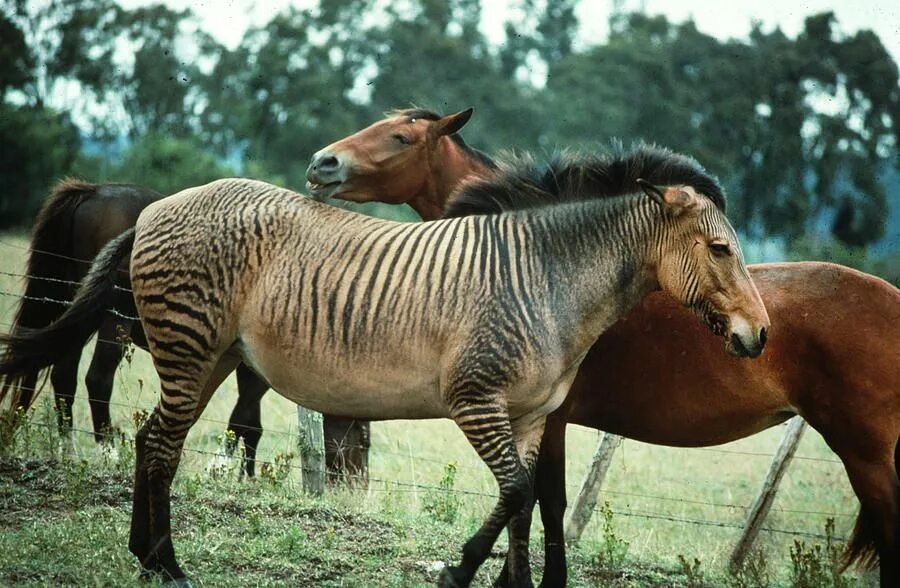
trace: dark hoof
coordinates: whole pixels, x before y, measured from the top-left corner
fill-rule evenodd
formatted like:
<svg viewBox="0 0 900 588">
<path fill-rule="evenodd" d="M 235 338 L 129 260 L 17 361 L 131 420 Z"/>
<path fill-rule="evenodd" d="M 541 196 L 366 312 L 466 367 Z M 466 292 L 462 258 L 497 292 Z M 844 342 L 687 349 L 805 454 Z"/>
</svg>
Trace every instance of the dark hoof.
<svg viewBox="0 0 900 588">
<path fill-rule="evenodd" d="M 442 588 L 466 588 L 470 583 L 465 582 L 458 578 L 460 574 L 458 568 L 450 566 L 446 566 L 441 572 L 438 579 L 438 586 Z"/>
</svg>

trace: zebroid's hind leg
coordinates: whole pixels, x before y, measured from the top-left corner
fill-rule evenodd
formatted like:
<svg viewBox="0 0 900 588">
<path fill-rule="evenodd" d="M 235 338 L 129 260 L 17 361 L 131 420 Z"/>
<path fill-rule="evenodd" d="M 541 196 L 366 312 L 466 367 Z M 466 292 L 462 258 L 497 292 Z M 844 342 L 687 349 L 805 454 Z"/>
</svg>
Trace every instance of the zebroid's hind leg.
<svg viewBox="0 0 900 588">
<path fill-rule="evenodd" d="M 536 455 L 540 438 L 540 431 L 535 435 L 526 434 L 520 439 L 515 438 L 503 398 L 500 392 L 488 393 L 484 392 L 485 383 L 465 381 L 454 384 L 449 393 L 451 416 L 464 433 L 476 451 L 489 467 L 498 481 L 500 496 L 496 506 L 481 528 L 464 544 L 462 561 L 459 566 L 449 566 L 442 572 L 440 582 L 444 587 L 469 586 L 477 570 L 487 557 L 499 534 L 516 514 L 520 514 L 525 505 L 532 504 L 533 496 L 531 474 L 519 458 L 520 450 L 525 455 Z M 530 577 L 522 577 L 524 570 L 519 559 L 516 572 L 510 575 L 511 585 L 531 586 Z M 543 419 L 538 425 L 543 428 Z M 516 449 L 519 440 L 521 449 Z"/>
<path fill-rule="evenodd" d="M 238 364 L 239 358 L 232 355 L 224 355 L 216 363 L 212 360 L 199 363 L 195 360 L 155 358 L 162 389 L 159 405 L 139 432 L 136 442 L 136 465 L 134 497 L 129 548 L 140 561 L 144 572 L 155 572 L 170 580 L 177 580 L 186 577 L 176 560 L 171 537 L 170 514 L 170 493 L 171 485 L 181 457 L 183 444 L 188 432 L 205 407 L 213 392 Z"/>
</svg>

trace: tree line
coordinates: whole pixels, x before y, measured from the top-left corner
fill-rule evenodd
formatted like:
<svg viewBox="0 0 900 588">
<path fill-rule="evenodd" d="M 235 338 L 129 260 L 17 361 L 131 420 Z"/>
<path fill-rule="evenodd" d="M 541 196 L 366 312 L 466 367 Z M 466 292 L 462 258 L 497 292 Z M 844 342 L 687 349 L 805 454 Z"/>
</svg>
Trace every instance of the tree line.
<svg viewBox="0 0 900 588">
<path fill-rule="evenodd" d="M 236 172 L 302 189 L 307 157 L 320 147 L 378 119 L 386 109 L 415 105 L 448 112 L 474 105 L 477 115 L 464 132 L 469 143 L 492 154 L 506 148 L 548 153 L 558 148 L 591 149 L 617 138 L 625 142 L 647 140 L 693 155 L 722 180 L 729 191 L 729 216 L 747 237 L 779 240 L 790 249 L 803 250 L 810 233 L 824 234 L 830 247 L 857 250 L 881 239 L 889 209 L 884 177 L 895 172 L 900 101 L 897 65 L 873 31 L 842 34 L 833 13 L 810 15 L 796 37 L 754 26 L 747 40 L 722 40 L 698 29 L 692 21 L 680 23 L 638 13 L 612 13 L 608 39 L 576 47 L 576 0 L 523 0 L 505 24 L 506 42 L 496 46 L 482 33 L 480 0 L 410 0 L 402 4 L 360 0 L 321 0 L 313 10 L 286 9 L 261 26 L 249 28 L 236 48 L 225 47 L 205 31 L 192 13 L 158 5 L 125 10 L 112 0 L 0 0 L 0 136 L 4 145 L 0 159 L 0 226 L 28 225 L 53 180 L 70 173 L 92 180 L 132 181 L 166 193 Z"/>
</svg>

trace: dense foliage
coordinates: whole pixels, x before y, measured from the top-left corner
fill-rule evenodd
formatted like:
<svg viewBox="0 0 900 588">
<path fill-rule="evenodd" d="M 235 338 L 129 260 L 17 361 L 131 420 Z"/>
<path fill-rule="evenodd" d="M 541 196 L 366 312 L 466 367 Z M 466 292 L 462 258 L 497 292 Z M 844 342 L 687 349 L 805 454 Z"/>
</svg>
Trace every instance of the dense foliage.
<svg viewBox="0 0 900 588">
<path fill-rule="evenodd" d="M 871 30 L 842 35 L 832 13 L 809 16 L 797 38 L 756 27 L 745 40 L 722 40 L 698 30 L 693 22 L 673 23 L 661 16 L 612 14 L 609 39 L 582 47 L 574 46 L 577 1 L 545 2 L 522 0 L 506 24 L 506 43 L 492 45 L 480 30 L 480 0 L 415 0 L 387 5 L 370 0 L 321 0 L 314 10 L 287 9 L 262 26 L 249 29 L 236 47 L 228 49 L 203 31 L 194 15 L 158 5 L 126 11 L 111 0 L 50 1 L 0 0 L 0 135 L 5 147 L 0 162 L 0 225 L 28 224 L 50 184 L 67 172 L 130 181 L 168 192 L 224 173 L 243 173 L 301 188 L 307 159 L 316 149 L 375 120 L 387 109 L 414 104 L 448 112 L 475 105 L 478 115 L 465 133 L 470 143 L 491 153 L 503 148 L 549 151 L 561 147 L 585 148 L 614 139 L 647 139 L 693 155 L 724 180 L 731 194 L 731 216 L 746 235 L 805 247 L 810 233 L 838 241 L 854 250 L 877 241 L 884 235 L 888 204 L 882 176 L 895 167 L 900 103 L 897 65 Z"/>
</svg>

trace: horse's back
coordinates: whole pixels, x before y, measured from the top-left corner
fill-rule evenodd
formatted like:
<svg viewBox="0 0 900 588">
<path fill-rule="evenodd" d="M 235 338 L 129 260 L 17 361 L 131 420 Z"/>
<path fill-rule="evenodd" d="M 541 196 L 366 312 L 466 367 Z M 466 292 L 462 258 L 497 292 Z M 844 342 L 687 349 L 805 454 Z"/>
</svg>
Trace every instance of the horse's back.
<svg viewBox="0 0 900 588">
<path fill-rule="evenodd" d="M 802 375 L 793 392 L 793 402 L 801 407 L 801 414 L 820 430 L 838 427 L 851 415 L 862 415 L 873 426 L 868 437 L 877 445 L 879 433 L 895 439 L 900 432 L 900 298 L 900 290 L 882 279 L 847 267 L 829 263 L 807 262 L 762 266 L 752 276 L 760 283 L 771 282 L 772 304 L 785 308 L 781 315 L 793 331 L 805 333 L 796 342 L 792 369 Z M 840 418 L 836 420 L 834 408 L 841 405 Z"/>
<path fill-rule="evenodd" d="M 82 259 L 92 259 L 106 243 L 134 225 L 144 208 L 163 197 L 160 193 L 138 186 L 126 184 L 101 184 L 93 186 L 90 198 L 85 199 L 74 212 L 72 218 L 73 250 L 70 256 Z"/>
</svg>

